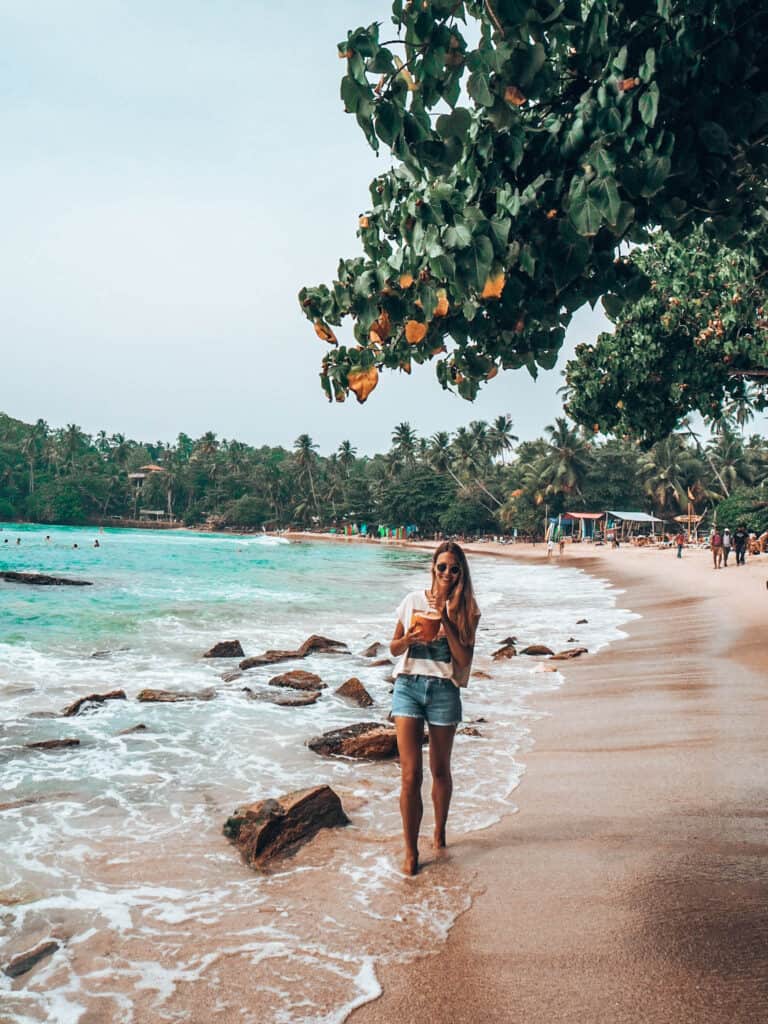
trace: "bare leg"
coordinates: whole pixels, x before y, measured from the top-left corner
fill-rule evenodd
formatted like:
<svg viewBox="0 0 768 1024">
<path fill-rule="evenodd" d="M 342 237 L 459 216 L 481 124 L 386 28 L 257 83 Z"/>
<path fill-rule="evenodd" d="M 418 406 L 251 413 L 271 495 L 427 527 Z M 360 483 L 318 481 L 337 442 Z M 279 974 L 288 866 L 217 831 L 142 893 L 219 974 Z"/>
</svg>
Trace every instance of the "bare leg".
<svg viewBox="0 0 768 1024">
<path fill-rule="evenodd" d="M 446 847 L 446 824 L 452 793 L 452 780 L 450 763 L 453 741 L 457 726 L 441 726 L 429 725 L 430 740 L 429 744 L 430 768 L 432 775 L 432 796 L 435 820 L 434 845 L 436 850 Z"/>
<path fill-rule="evenodd" d="M 403 865 L 403 872 L 408 875 L 415 875 L 418 871 L 418 839 L 423 810 L 421 791 L 423 773 L 422 744 L 425 724 L 421 718 L 412 718 L 401 716 L 395 716 L 395 722 L 401 770 L 401 783 L 400 806 L 405 846 L 405 855 Z"/>
</svg>

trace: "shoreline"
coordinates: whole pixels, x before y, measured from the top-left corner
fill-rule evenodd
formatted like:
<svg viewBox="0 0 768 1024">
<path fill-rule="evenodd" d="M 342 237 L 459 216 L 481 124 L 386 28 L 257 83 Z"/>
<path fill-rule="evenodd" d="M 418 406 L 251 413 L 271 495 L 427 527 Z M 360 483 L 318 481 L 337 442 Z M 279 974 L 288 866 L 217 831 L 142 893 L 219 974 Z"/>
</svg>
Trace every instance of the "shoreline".
<svg viewBox="0 0 768 1024">
<path fill-rule="evenodd" d="M 442 1019 L 461 1024 L 492 1020 L 528 1024 L 557 1021 L 584 1024 L 670 1024 L 757 1024 L 768 1002 L 768 870 L 766 737 L 768 733 L 765 686 L 768 664 L 762 637 L 766 617 L 768 558 L 715 573 L 707 551 L 690 550 L 678 561 L 673 550 L 568 546 L 561 564 L 582 569 L 623 591 L 622 602 L 641 616 L 623 627 L 628 636 L 597 653 L 561 666 L 564 686 L 531 699 L 532 707 L 545 716 L 534 725 L 524 774 L 515 794 L 518 811 L 487 830 L 461 839 L 452 861 L 468 881 L 479 875 L 484 887 L 436 952 L 409 964 L 379 970 L 382 996 L 351 1013 L 350 1024 Z M 545 546 L 466 544 L 468 554 L 497 554 L 519 561 L 547 562 Z M 410 542 L 402 546 L 432 548 L 429 542 Z"/>
</svg>

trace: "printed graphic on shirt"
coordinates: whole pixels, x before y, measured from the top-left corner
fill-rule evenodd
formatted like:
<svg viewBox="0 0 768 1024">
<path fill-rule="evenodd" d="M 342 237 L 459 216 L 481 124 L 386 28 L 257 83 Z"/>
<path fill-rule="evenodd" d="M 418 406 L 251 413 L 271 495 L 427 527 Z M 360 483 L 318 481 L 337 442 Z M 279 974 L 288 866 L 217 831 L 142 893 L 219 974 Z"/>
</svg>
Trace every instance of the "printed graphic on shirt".
<svg viewBox="0 0 768 1024">
<path fill-rule="evenodd" d="M 410 645 L 408 649 L 408 659 L 430 660 L 428 661 L 450 663 L 451 661 L 451 654 L 447 639 L 444 637 L 427 644 L 421 644 L 421 643 Z"/>
</svg>

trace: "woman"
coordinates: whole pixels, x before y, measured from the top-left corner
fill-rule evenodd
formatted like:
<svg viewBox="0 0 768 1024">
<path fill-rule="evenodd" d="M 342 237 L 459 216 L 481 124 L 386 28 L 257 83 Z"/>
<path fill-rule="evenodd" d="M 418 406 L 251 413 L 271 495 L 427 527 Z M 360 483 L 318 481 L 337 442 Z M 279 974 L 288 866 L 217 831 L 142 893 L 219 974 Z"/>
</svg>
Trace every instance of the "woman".
<svg viewBox="0 0 768 1024">
<path fill-rule="evenodd" d="M 392 709 L 401 764 L 401 786 L 400 805 L 405 843 L 404 874 L 415 875 L 418 870 L 418 839 L 423 810 L 421 794 L 424 720 L 429 725 L 429 752 L 435 822 L 434 846 L 437 852 L 446 847 L 446 823 L 452 791 L 450 761 L 454 734 L 462 714 L 459 688 L 468 682 L 480 612 L 475 601 L 468 564 L 463 550 L 455 542 L 443 542 L 435 550 L 432 560 L 430 590 L 409 593 L 398 608 L 396 628 L 390 646 L 391 654 L 398 658 Z"/>
</svg>

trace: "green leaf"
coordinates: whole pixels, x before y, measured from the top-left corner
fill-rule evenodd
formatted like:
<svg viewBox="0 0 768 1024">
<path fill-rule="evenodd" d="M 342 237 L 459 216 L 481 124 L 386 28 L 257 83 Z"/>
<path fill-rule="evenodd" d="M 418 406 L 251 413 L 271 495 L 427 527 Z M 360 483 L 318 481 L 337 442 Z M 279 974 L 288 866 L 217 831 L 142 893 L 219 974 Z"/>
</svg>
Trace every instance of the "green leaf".
<svg viewBox="0 0 768 1024">
<path fill-rule="evenodd" d="M 640 97 L 638 104 L 639 112 L 644 123 L 650 127 L 655 123 L 658 112 L 659 96 L 659 89 L 657 83 L 653 82 L 650 86 Z"/>
<path fill-rule="evenodd" d="M 488 237 L 482 235 L 474 238 L 470 246 L 460 252 L 457 256 L 457 265 L 463 269 L 471 286 L 482 289 L 489 274 L 493 259 L 493 247 Z"/>
<path fill-rule="evenodd" d="M 469 94 L 479 106 L 491 107 L 494 102 L 494 97 L 490 90 L 488 76 L 482 71 L 472 72 L 469 78 L 467 85 L 467 90 Z"/>
<path fill-rule="evenodd" d="M 470 112 L 466 108 L 460 107 L 456 107 L 451 114 L 438 117 L 435 128 L 438 134 L 444 139 L 456 137 L 463 143 L 472 124 L 472 118 Z"/>
<path fill-rule="evenodd" d="M 703 145 L 709 152 L 722 155 L 727 155 L 730 151 L 730 140 L 728 135 L 721 125 L 715 122 L 709 121 L 702 124 L 699 131 L 699 136 Z"/>
<path fill-rule="evenodd" d="M 465 224 L 459 222 L 447 229 L 444 235 L 444 241 L 446 246 L 450 249 L 463 249 L 470 245 L 472 241 L 472 236 L 470 230 Z"/>
<path fill-rule="evenodd" d="M 596 195 L 590 189 L 583 178 L 574 178 L 569 192 L 568 203 L 569 218 L 574 227 L 579 234 L 585 236 L 591 236 L 596 234 L 602 224 L 602 211 Z"/>
<path fill-rule="evenodd" d="M 374 122 L 378 137 L 386 144 L 391 146 L 402 127 L 402 113 L 393 102 L 388 100 L 381 100 L 376 106 Z"/>
</svg>

